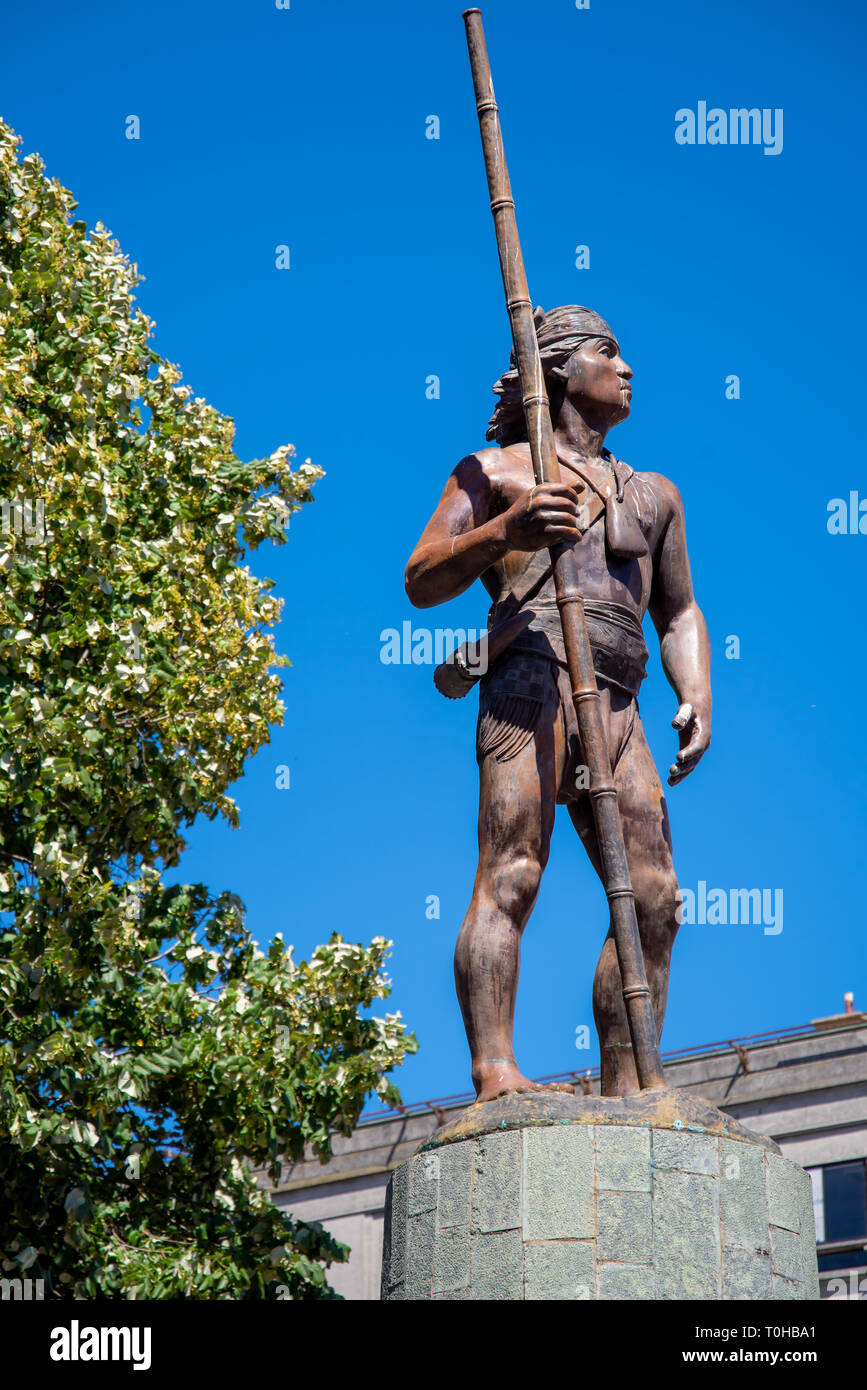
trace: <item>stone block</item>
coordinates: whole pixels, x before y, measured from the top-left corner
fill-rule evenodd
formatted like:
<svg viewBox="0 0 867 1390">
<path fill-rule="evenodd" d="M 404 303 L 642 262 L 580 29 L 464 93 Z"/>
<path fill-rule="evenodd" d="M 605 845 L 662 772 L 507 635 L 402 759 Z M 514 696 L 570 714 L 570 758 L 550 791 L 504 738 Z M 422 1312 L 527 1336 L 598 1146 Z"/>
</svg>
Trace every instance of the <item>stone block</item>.
<svg viewBox="0 0 867 1390">
<path fill-rule="evenodd" d="M 432 1290 L 435 1294 L 460 1290 L 468 1286 L 470 1274 L 470 1236 L 469 1225 L 441 1228 L 435 1232 L 432 1277 Z"/>
<path fill-rule="evenodd" d="M 715 1136 L 699 1135 L 686 1131 L 659 1129 L 652 1133 L 652 1162 L 654 1168 L 675 1170 L 717 1176 L 719 1169 L 718 1140 Z"/>
<path fill-rule="evenodd" d="M 524 1186 L 523 1217 L 524 1240 L 591 1238 L 594 1234 L 593 1142 L 589 1126 L 550 1126 L 529 1128 L 523 1131 Z"/>
<path fill-rule="evenodd" d="M 696 1300 L 719 1299 L 721 1292 L 721 1257 L 719 1231 L 719 1197 L 717 1180 L 704 1174 L 686 1173 L 675 1170 L 655 1171 L 653 1193 L 654 1260 L 657 1278 L 657 1298 L 667 1300 Z"/>
<path fill-rule="evenodd" d="M 402 1284 L 405 1276 L 406 1235 L 407 1229 L 408 1164 L 402 1163 L 392 1173 L 387 1192 L 383 1237 L 383 1293 Z"/>
<path fill-rule="evenodd" d="M 409 1300 L 429 1300 L 431 1295 L 431 1287 L 435 1233 L 435 1210 L 429 1210 L 409 1217 L 407 1224 L 406 1256 L 405 1297 Z"/>
<path fill-rule="evenodd" d="M 651 1138 L 649 1129 L 644 1127 L 628 1128 L 621 1126 L 593 1125 L 595 1139 L 597 1188 L 624 1191 L 651 1191 L 651 1169 L 650 1164 Z"/>
<path fill-rule="evenodd" d="M 473 1161 L 472 1143 L 445 1145 L 440 1153 L 437 1223 L 440 1228 L 469 1224 Z"/>
<path fill-rule="evenodd" d="M 490 1134 L 475 1140 L 473 1196 L 472 1203 L 472 1231 L 485 1233 L 515 1229 L 521 1225 L 521 1185 L 522 1137 L 519 1131 Z"/>
<path fill-rule="evenodd" d="M 793 1232 L 799 1232 L 801 1218 L 800 1205 L 800 1192 L 796 1177 L 796 1169 L 790 1161 L 778 1155 L 771 1153 L 766 1157 L 766 1169 L 769 1223 L 774 1226 L 783 1228 Z"/>
<path fill-rule="evenodd" d="M 533 1242 L 524 1244 L 524 1299 L 532 1301 L 564 1301 L 593 1299 L 595 1295 L 595 1265 L 592 1241 L 561 1240 L 548 1242 Z"/>
<path fill-rule="evenodd" d="M 652 1213 L 651 1194 L 642 1192 L 600 1191 L 597 1200 L 597 1259 L 601 1261 L 618 1261 L 635 1265 L 650 1264 L 653 1256 Z"/>
<path fill-rule="evenodd" d="M 806 1298 L 817 1301 L 820 1297 L 819 1276 L 815 1254 L 816 1232 L 812 1185 L 809 1174 L 798 1168 L 797 1173 L 800 1192 L 801 1219 L 800 1224 L 801 1250 L 804 1282 L 806 1286 Z"/>
<path fill-rule="evenodd" d="M 439 1154 L 435 1152 L 424 1152 L 415 1156 L 410 1160 L 409 1171 L 408 1216 L 412 1216 L 435 1210 L 437 1205 L 437 1190 L 440 1161 Z"/>
<path fill-rule="evenodd" d="M 598 1298 L 602 1300 L 630 1300 L 641 1301 L 654 1300 L 656 1296 L 654 1271 L 652 1267 L 615 1263 L 611 1264 L 599 1263 L 597 1267 L 597 1276 Z"/>
<path fill-rule="evenodd" d="M 520 1230 L 475 1234 L 472 1240 L 471 1267 L 471 1281 L 474 1299 L 490 1301 L 523 1300 L 523 1248 Z"/>
<path fill-rule="evenodd" d="M 725 1245 L 742 1247 L 749 1250 L 767 1252 L 769 1248 L 767 1203 L 764 1161 L 765 1151 L 758 1146 L 722 1138 L 720 1142 L 720 1169 L 719 1192 L 722 1238 Z"/>
<path fill-rule="evenodd" d="M 804 1263 L 802 1257 L 800 1235 L 789 1230 L 771 1225 L 770 1229 L 771 1263 L 773 1273 L 794 1281 L 803 1282 L 804 1272 Z"/>
<path fill-rule="evenodd" d="M 771 1298 L 771 1267 L 769 1251 L 726 1245 L 723 1252 L 723 1298 L 734 1300 L 767 1300 Z"/>
</svg>

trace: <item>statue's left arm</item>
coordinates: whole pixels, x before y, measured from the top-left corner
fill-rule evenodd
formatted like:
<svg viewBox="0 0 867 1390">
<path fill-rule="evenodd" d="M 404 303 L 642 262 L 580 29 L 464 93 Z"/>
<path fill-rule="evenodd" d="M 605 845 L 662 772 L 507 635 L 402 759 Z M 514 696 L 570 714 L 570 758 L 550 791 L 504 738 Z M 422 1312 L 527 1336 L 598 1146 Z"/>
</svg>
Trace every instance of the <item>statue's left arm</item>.
<svg viewBox="0 0 867 1390">
<path fill-rule="evenodd" d="M 710 644 L 706 623 L 694 597 L 686 542 L 683 506 L 679 491 L 670 481 L 657 475 L 655 481 L 664 501 L 662 531 L 654 553 L 654 568 L 649 611 L 660 640 L 661 658 L 666 675 L 677 696 L 679 707 L 671 726 L 679 731 L 680 750 L 669 770 L 668 784 L 672 786 L 685 778 L 697 765 L 710 743 L 712 704 L 710 681 Z"/>
</svg>

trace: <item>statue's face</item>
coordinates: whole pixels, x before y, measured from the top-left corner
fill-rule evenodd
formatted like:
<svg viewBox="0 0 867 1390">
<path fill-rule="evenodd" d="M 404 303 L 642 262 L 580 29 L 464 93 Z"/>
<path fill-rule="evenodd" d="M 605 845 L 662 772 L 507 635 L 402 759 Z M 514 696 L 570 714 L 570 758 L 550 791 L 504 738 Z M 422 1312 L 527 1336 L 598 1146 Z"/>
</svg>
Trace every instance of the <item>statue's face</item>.
<svg viewBox="0 0 867 1390">
<path fill-rule="evenodd" d="M 567 374 L 566 396 L 581 413 L 593 417 L 602 416 L 609 426 L 625 419 L 630 412 L 632 370 L 621 357 L 616 343 L 607 338 L 587 339 L 572 356 L 564 368 Z"/>
</svg>

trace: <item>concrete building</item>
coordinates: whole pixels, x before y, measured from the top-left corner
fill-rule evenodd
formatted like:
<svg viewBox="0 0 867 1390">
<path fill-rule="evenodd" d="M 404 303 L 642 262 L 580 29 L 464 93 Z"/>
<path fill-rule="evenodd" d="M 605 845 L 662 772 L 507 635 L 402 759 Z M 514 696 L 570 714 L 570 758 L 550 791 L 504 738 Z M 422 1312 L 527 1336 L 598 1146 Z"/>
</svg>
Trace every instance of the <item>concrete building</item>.
<svg viewBox="0 0 867 1390">
<path fill-rule="evenodd" d="M 694 1091 L 750 1128 L 776 1140 L 784 1154 L 811 1172 L 822 1297 L 867 1297 L 867 1014 L 853 1013 L 851 996 L 847 996 L 845 1013 L 796 1028 L 698 1047 L 664 1056 L 667 1084 Z M 453 1113 L 466 1107 L 474 1098 L 467 1094 L 367 1116 L 350 1139 L 335 1138 L 335 1157 L 326 1166 L 311 1158 L 288 1167 L 282 1182 L 272 1189 L 273 1200 L 300 1218 L 320 1221 L 353 1251 L 348 1264 L 331 1268 L 331 1285 L 348 1300 L 378 1300 L 384 1204 L 389 1174 Z M 540 1078 L 573 1081 L 588 1094 L 599 1094 L 598 1071 Z"/>
</svg>

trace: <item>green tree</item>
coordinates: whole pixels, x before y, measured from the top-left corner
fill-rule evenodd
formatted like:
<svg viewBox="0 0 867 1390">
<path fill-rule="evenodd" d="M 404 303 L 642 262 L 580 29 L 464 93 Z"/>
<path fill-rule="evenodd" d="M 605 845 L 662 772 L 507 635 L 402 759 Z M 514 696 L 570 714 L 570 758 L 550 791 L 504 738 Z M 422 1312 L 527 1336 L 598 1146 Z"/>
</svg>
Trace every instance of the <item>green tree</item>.
<svg viewBox="0 0 867 1390">
<path fill-rule="evenodd" d="M 291 445 L 247 463 L 233 453 L 233 423 L 181 384 L 181 372 L 152 350 L 150 320 L 133 305 L 138 273 L 100 224 L 89 235 L 68 192 L 46 176 L 36 155 L 20 159 L 18 138 L 0 122 L 0 1040 L 0 1274 L 45 1279 L 53 1297 L 329 1297 L 325 1266 L 346 1254 L 318 1225 L 295 1222 L 273 1206 L 253 1169 L 278 1174 L 281 1154 L 295 1160 L 309 1143 L 326 1160 L 332 1132 L 351 1133 L 367 1094 L 400 1100 L 387 1075 L 416 1044 L 396 1015 L 369 1017 L 368 1006 L 390 992 L 383 965 L 389 943 L 378 937 L 367 948 L 333 937 L 300 964 L 278 936 L 264 953 L 256 947 L 235 894 L 163 882 L 184 848 L 183 830 L 199 815 L 239 822 L 228 788 L 283 715 L 273 635 L 281 604 L 243 561 L 262 541 L 285 542 L 287 518 L 307 500 L 321 471 L 307 462 L 293 470 Z"/>
</svg>

